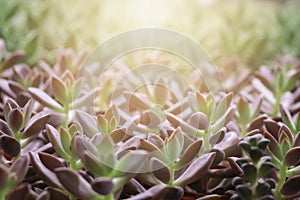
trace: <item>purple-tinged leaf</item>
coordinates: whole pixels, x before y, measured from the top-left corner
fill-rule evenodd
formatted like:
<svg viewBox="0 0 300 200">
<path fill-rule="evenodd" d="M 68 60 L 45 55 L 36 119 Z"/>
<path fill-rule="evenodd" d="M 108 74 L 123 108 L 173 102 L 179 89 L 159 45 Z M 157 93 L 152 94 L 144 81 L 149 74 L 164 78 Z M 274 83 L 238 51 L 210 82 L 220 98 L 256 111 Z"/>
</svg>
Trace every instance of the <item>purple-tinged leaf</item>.
<svg viewBox="0 0 300 200">
<path fill-rule="evenodd" d="M 199 152 L 201 148 L 203 142 L 201 141 L 203 140 L 197 140 L 190 144 L 181 156 L 178 162 L 176 162 L 175 167 L 175 169 L 179 169 L 189 164 L 193 159 L 197 157 L 197 155 Z"/>
<path fill-rule="evenodd" d="M 45 114 L 41 113 L 36 115 L 29 120 L 24 130 L 22 137 L 25 138 L 37 136 L 44 128 L 51 116 L 50 114 Z"/>
<path fill-rule="evenodd" d="M 176 117 L 177 116 L 170 113 L 167 113 L 166 116 L 167 116 L 167 120 L 172 124 L 173 127 L 174 125 L 174 129 L 175 128 L 179 127 L 181 123 L 180 119 Z"/>
<path fill-rule="evenodd" d="M 300 146 L 300 132 L 298 132 L 294 138 L 293 145 L 293 147 Z"/>
<path fill-rule="evenodd" d="M 47 184 L 52 186 L 56 188 L 62 188 L 62 186 L 61 184 L 54 173 L 46 167 L 45 167 L 37 153 L 29 152 L 29 153 L 31 160 L 31 164 L 33 168 L 40 178 L 47 183 Z"/>
<path fill-rule="evenodd" d="M 188 121 L 189 121 L 190 125 L 191 125 L 195 128 L 199 129 L 200 130 L 204 130 L 208 128 L 210 123 L 207 116 L 204 113 L 200 112 L 197 112 L 193 113 L 190 117 Z"/>
<path fill-rule="evenodd" d="M 76 115 L 75 118 L 81 126 L 83 130 L 82 130 L 84 134 L 90 137 L 94 136 L 98 131 L 97 125 L 97 121 L 95 117 L 85 112 L 81 111 L 77 110 L 79 111 L 76 111 Z"/>
<path fill-rule="evenodd" d="M 38 74 L 34 75 L 34 77 L 30 80 L 32 80 L 31 83 L 31 87 L 39 87 L 39 86 L 42 82 L 42 75 L 41 74 Z"/>
<path fill-rule="evenodd" d="M 84 152 L 83 155 L 82 160 L 85 165 L 90 172 L 95 176 L 104 176 L 105 174 L 104 167 L 101 162 L 96 156 L 91 154 L 92 153 Z"/>
<path fill-rule="evenodd" d="M 275 104 L 276 99 L 275 98 L 272 92 L 267 88 L 263 85 L 261 81 L 257 79 L 253 79 L 251 83 L 252 83 L 253 87 L 259 92 L 264 95 L 264 96 L 271 104 Z"/>
<path fill-rule="evenodd" d="M 22 92 L 24 92 L 24 90 L 22 86 L 22 84 L 21 86 L 18 82 L 10 81 L 9 82 L 9 86 L 12 91 L 16 94 L 18 94 Z"/>
<path fill-rule="evenodd" d="M 60 190 L 55 188 L 49 187 L 50 188 L 46 188 L 39 196 L 36 200 L 53 200 L 51 199 L 56 200 L 69 200 L 68 196 L 65 194 Z"/>
<path fill-rule="evenodd" d="M 106 195 L 112 192 L 112 190 L 114 186 L 114 185 L 111 179 L 104 177 L 99 177 L 95 179 L 94 179 L 91 185 L 92 185 L 93 190 L 97 192 L 97 193 L 102 195 Z"/>
<path fill-rule="evenodd" d="M 158 159 L 154 157 L 150 159 L 150 165 L 152 172 L 157 179 L 164 183 L 168 183 L 169 182 L 171 177 L 169 168 L 161 161 Z"/>
<path fill-rule="evenodd" d="M 9 176 L 9 172 L 8 170 L 4 165 L 0 164 L 0 193 L 4 188 L 5 190 L 6 185 L 8 181 Z"/>
<path fill-rule="evenodd" d="M 7 122 L 6 122 L 1 119 L 0 120 L 0 131 L 5 134 L 9 136 L 13 136 L 14 135 L 12 130 L 11 129 L 8 125 Z"/>
<path fill-rule="evenodd" d="M 236 162 L 238 158 L 234 157 L 229 157 L 228 160 L 231 167 L 234 173 L 239 176 L 243 174 L 243 171 L 237 163 L 238 162 Z"/>
<path fill-rule="evenodd" d="M 176 179 L 174 183 L 175 185 L 184 186 L 193 182 L 197 180 L 207 172 L 213 163 L 215 159 L 216 153 L 208 153 L 194 160 L 185 171 L 178 179 Z"/>
<path fill-rule="evenodd" d="M 40 159 L 44 166 L 46 167 L 53 172 L 54 172 L 55 169 L 61 167 L 65 167 L 62 162 L 57 159 L 56 157 L 46 153 L 41 152 L 39 153 L 38 154 Z"/>
<path fill-rule="evenodd" d="M 287 138 L 290 143 L 293 143 L 294 137 L 291 131 L 285 124 L 281 124 L 281 125 L 280 129 L 278 133 L 279 137 L 279 142 L 280 140 L 281 134 L 284 133 Z"/>
<path fill-rule="evenodd" d="M 226 128 L 223 128 L 221 129 L 217 132 L 211 135 L 211 137 L 209 139 L 209 143 L 212 145 L 218 144 L 219 143 L 224 139 L 225 135 Z"/>
<path fill-rule="evenodd" d="M 8 116 L 8 123 L 11 128 L 13 132 L 17 132 L 21 129 L 23 122 L 24 118 L 23 114 L 19 108 L 16 108 L 11 110 Z"/>
<path fill-rule="evenodd" d="M 0 79 L 0 91 L 12 98 L 16 98 L 16 94 L 10 89 L 9 85 L 9 81 L 5 79 L 1 78 Z"/>
<path fill-rule="evenodd" d="M 157 135 L 153 134 L 149 134 L 147 139 L 148 141 L 149 142 L 153 144 L 160 149 L 162 149 L 164 146 L 164 142 L 162 138 Z"/>
<path fill-rule="evenodd" d="M 85 199 L 89 199 L 96 194 L 93 190 L 91 186 L 84 178 L 74 171 L 68 168 L 64 167 L 60 168 L 58 168 L 55 170 L 58 178 L 64 187 L 70 192 L 76 196 L 80 199 L 85 200 Z"/>
<path fill-rule="evenodd" d="M 15 173 L 17 177 L 17 181 L 18 183 L 22 182 L 26 175 L 29 167 L 29 160 L 27 156 L 23 156 L 14 161 L 9 170 L 10 170 L 10 174 Z"/>
<path fill-rule="evenodd" d="M 178 200 L 182 199 L 184 193 L 182 188 L 181 187 L 173 186 L 173 187 L 165 185 L 160 184 L 152 187 L 146 191 L 130 198 L 127 200 L 141 200 L 148 199 L 163 200 L 170 199 L 174 200 Z"/>
<path fill-rule="evenodd" d="M 220 200 L 224 198 L 220 195 L 214 194 L 210 194 L 212 195 L 206 195 L 197 199 L 198 200 Z"/>
<path fill-rule="evenodd" d="M 33 105 L 33 100 L 30 99 L 23 108 L 22 111 L 24 115 L 24 123 L 22 128 L 24 128 L 24 127 L 29 119 L 31 117 L 33 108 L 32 109 Z"/>
<path fill-rule="evenodd" d="M 269 142 L 268 146 L 271 151 L 277 158 L 281 158 L 282 157 L 280 151 L 279 144 L 275 138 L 274 138 L 272 134 L 271 135 L 268 131 L 264 131 L 263 134 L 264 137 L 270 140 L 270 144 Z"/>
<path fill-rule="evenodd" d="M 10 136 L 6 135 L 2 135 L 1 137 L 0 135 L 0 150 L 1 148 L 4 152 L 6 154 L 12 157 L 16 157 L 20 153 L 21 149 L 21 146 L 19 142 L 14 138 Z"/>
<path fill-rule="evenodd" d="M 28 91 L 34 99 L 44 106 L 45 106 L 59 112 L 63 112 L 64 110 L 64 108 L 57 102 L 46 93 L 42 90 L 37 88 L 30 87 L 29 89 L 28 87 Z"/>
<path fill-rule="evenodd" d="M 269 75 L 272 76 L 272 75 L 268 73 L 267 75 L 264 74 L 263 76 L 261 72 L 255 72 L 255 76 L 270 90 L 272 90 L 274 86 L 271 79 L 267 76 Z"/>
<path fill-rule="evenodd" d="M 249 131 L 249 132 L 255 129 L 261 129 L 264 124 L 265 119 L 267 119 L 267 115 L 260 115 L 253 120 L 252 121 L 248 126 L 247 131 Z"/>
<path fill-rule="evenodd" d="M 298 146 L 299 147 L 295 147 L 287 151 L 287 152 L 285 156 L 285 164 L 289 166 L 298 166 L 300 163 L 300 147 Z"/>
<path fill-rule="evenodd" d="M 12 53 L 2 64 L 2 70 L 5 70 L 14 66 L 14 65 L 19 63 L 23 61 L 25 57 L 25 52 L 23 51 L 16 51 Z"/>
<path fill-rule="evenodd" d="M 124 130 L 120 128 L 118 129 L 117 129 L 111 132 L 110 135 L 114 142 L 115 143 L 117 143 L 124 140 L 125 138 L 126 140 L 126 136 L 127 136 Z"/>
<path fill-rule="evenodd" d="M 159 193 L 153 196 L 153 199 L 158 200 L 172 199 L 173 200 L 181 200 L 184 194 L 183 188 L 176 186 L 169 186 L 165 188 L 160 192 L 162 193 Z"/>
<path fill-rule="evenodd" d="M 268 120 L 264 120 L 264 124 L 266 128 L 267 131 L 272 134 L 273 137 L 277 140 L 278 140 L 278 134 L 280 129 L 280 125 L 276 122 L 270 119 L 266 119 Z"/>
<path fill-rule="evenodd" d="M 222 150 L 216 149 L 211 149 L 210 152 L 214 152 L 216 153 L 214 161 L 212 164 L 212 166 L 216 166 L 217 165 L 224 160 L 225 156 L 225 154 Z"/>
<path fill-rule="evenodd" d="M 299 195 L 300 193 L 299 189 L 300 181 L 300 175 L 296 175 L 298 176 L 294 176 L 288 179 L 287 180 L 282 187 L 280 191 L 281 193 L 282 194 L 286 196 L 292 196 Z"/>
<path fill-rule="evenodd" d="M 18 186 L 13 190 L 13 191 L 6 196 L 5 200 L 35 200 L 37 198 L 37 194 L 31 189 L 31 185 L 29 184 L 22 184 Z"/>
</svg>

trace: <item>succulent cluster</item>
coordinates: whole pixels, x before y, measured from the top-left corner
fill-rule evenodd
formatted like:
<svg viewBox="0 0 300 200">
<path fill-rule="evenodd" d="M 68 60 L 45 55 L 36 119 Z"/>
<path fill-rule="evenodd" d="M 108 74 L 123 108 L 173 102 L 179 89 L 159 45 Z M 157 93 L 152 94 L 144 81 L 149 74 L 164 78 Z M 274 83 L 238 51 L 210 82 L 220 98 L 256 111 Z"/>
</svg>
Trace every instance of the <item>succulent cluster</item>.
<svg viewBox="0 0 300 200">
<path fill-rule="evenodd" d="M 77 54 L 70 50 L 61 51 L 57 64 L 51 66 L 43 61 L 30 67 L 22 62 L 25 54 L 19 51 L 7 55 L 4 40 L 0 41 L 0 199 L 50 199 L 91 199 L 98 200 L 121 199 L 199 199 L 243 199 L 294 199 L 300 196 L 299 184 L 300 180 L 300 131 L 300 118 L 299 61 L 291 57 L 278 57 L 275 67 L 263 67 L 241 79 L 239 87 L 233 87 L 234 76 L 225 81 L 226 93 L 222 92 L 213 95 L 204 88 L 196 89 L 197 85 L 185 85 L 178 81 L 167 76 L 150 81 L 133 73 L 122 79 L 121 84 L 112 91 L 111 73 L 107 72 L 103 74 L 105 84 L 97 84 L 97 77 L 93 77 L 94 67 L 81 68 L 85 56 L 84 52 Z M 129 69 L 123 66 L 115 76 L 122 76 L 122 70 Z M 132 90 L 140 81 L 144 87 Z"/>
</svg>

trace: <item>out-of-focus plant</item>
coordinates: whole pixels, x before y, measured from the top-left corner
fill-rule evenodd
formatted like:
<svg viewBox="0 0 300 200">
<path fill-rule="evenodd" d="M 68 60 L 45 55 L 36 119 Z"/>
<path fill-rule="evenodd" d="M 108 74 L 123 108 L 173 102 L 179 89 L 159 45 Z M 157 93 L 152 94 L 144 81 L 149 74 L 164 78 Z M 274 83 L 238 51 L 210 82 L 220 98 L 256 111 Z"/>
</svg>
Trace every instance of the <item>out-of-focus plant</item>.
<svg viewBox="0 0 300 200">
<path fill-rule="evenodd" d="M 297 57 L 300 57 L 300 40 L 299 33 L 298 35 L 300 25 L 299 14 L 300 5 L 299 1 L 295 0 L 291 0 L 293 1 L 287 1 L 282 5 L 279 13 L 277 17 L 278 18 L 278 22 L 280 25 L 281 29 L 279 33 L 279 36 L 276 41 L 277 47 L 281 52 L 281 53 L 286 54 L 286 53 L 291 54 Z"/>
<path fill-rule="evenodd" d="M 32 64 L 32 58 L 38 49 L 37 44 L 37 35 L 35 30 L 31 30 L 28 23 L 28 12 L 30 11 L 24 2 L 18 0 L 14 0 L 10 1 L 0 0 L 0 6 L 3 10 L 0 14 L 0 38 L 2 38 L 6 41 L 6 45 L 8 52 L 12 52 L 18 49 L 25 50 L 27 55 L 26 60 Z"/>
<path fill-rule="evenodd" d="M 256 117 L 259 112 L 262 102 L 262 98 L 257 98 L 253 104 L 250 104 L 244 97 L 240 97 L 240 98 L 237 103 L 237 109 L 236 118 L 237 122 L 241 125 L 241 135 L 243 136 L 246 134 L 247 130 L 247 125 Z"/>
<path fill-rule="evenodd" d="M 276 117 L 279 113 L 279 106 L 281 102 L 283 95 L 288 92 L 292 90 L 296 85 L 297 80 L 300 76 L 300 72 L 299 69 L 295 68 L 291 65 L 285 66 L 281 66 L 279 62 L 279 67 L 278 65 L 275 69 L 271 69 L 266 67 L 261 67 L 260 70 L 255 73 L 256 78 L 252 80 L 252 84 L 255 89 L 261 94 L 265 97 L 266 101 L 271 105 L 270 109 L 264 111 L 269 114 L 273 117 Z"/>
<path fill-rule="evenodd" d="M 236 161 L 240 167 L 242 169 L 243 173 L 242 177 L 235 177 L 233 180 L 233 184 L 235 187 L 236 192 L 229 198 L 233 200 L 236 199 L 246 200 L 261 199 L 267 199 L 274 200 L 271 190 L 275 187 L 276 183 L 274 179 L 266 177 L 268 174 L 274 167 L 272 163 L 271 157 L 266 155 L 265 151 L 270 141 L 258 133 L 250 136 L 246 136 L 243 140 L 239 142 L 239 145 L 243 150 L 249 157 L 249 161 L 247 158 L 238 158 Z"/>
</svg>

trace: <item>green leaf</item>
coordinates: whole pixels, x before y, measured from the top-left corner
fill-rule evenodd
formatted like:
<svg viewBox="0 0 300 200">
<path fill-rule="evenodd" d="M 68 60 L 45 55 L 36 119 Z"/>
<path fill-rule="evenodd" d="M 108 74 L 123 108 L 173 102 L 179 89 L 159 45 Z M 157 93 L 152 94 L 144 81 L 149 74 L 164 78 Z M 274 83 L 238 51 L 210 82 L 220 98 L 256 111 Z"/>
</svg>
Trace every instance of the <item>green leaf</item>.
<svg viewBox="0 0 300 200">
<path fill-rule="evenodd" d="M 60 132 L 60 138 L 62 145 L 63 148 L 67 154 L 71 155 L 71 149 L 70 151 L 71 142 L 71 138 L 72 140 L 71 136 L 66 129 L 62 128 L 61 128 L 59 132 Z"/>
<path fill-rule="evenodd" d="M 127 153 L 118 161 L 114 167 L 114 171 L 112 173 L 111 177 L 121 176 L 128 173 L 138 173 L 142 172 L 144 168 L 144 164 L 148 159 L 148 154 L 146 151 L 140 150 L 134 150 L 136 151 L 131 151 Z"/>
<path fill-rule="evenodd" d="M 51 143 L 58 154 L 62 157 L 67 160 L 70 160 L 70 156 L 64 149 L 60 139 L 60 135 L 58 131 L 52 126 L 50 125 L 46 125 L 46 127 L 47 135 Z"/>
<path fill-rule="evenodd" d="M 58 101 L 64 105 L 67 105 L 69 102 L 68 90 L 64 82 L 59 78 L 55 76 L 52 76 L 51 79 L 50 84 L 51 82 L 51 91 L 52 91 L 54 96 Z"/>
<path fill-rule="evenodd" d="M 237 104 L 238 118 L 240 122 L 244 124 L 249 122 L 250 118 L 250 109 L 249 104 L 245 98 L 241 97 L 238 102 Z"/>
</svg>

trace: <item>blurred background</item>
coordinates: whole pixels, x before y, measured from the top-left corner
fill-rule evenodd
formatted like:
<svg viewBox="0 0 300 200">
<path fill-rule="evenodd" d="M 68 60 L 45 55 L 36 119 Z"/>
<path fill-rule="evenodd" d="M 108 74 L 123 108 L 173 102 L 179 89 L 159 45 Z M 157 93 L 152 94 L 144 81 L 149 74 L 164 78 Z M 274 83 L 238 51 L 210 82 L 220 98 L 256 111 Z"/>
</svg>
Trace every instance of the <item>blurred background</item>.
<svg viewBox="0 0 300 200">
<path fill-rule="evenodd" d="M 42 59 L 55 64 L 58 50 L 64 48 L 71 48 L 75 51 L 83 50 L 90 51 L 103 41 L 116 34 L 133 29 L 145 27 L 155 27 L 171 29 L 183 33 L 199 43 L 205 48 L 216 64 L 220 66 L 237 65 L 239 69 L 248 68 L 255 69 L 262 64 L 267 64 L 278 54 L 290 54 L 300 58 L 300 0 L 281 1 L 251 0 L 196 0 L 186 1 L 174 0 L 170 1 L 166 0 L 112 0 L 108 1 L 100 0 L 63 0 L 33 0 L 29 1 L 19 0 L 0 0 L 0 37 L 5 40 L 7 49 L 11 52 L 20 49 L 25 50 L 27 55 L 26 62 L 31 65 Z"/>
</svg>

